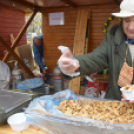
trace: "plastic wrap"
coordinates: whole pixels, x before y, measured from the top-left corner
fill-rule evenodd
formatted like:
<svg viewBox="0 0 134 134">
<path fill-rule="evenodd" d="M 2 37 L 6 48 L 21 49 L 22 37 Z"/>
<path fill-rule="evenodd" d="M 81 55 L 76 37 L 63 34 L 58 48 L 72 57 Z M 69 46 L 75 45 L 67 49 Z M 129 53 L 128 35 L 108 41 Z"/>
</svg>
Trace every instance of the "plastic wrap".
<svg viewBox="0 0 134 134">
<path fill-rule="evenodd" d="M 66 91 L 59 92 L 53 95 L 49 95 L 40 97 L 41 98 L 36 98 L 28 107 L 25 112 L 27 119 L 28 122 L 32 125 L 40 128 L 43 129 L 51 134 L 103 134 L 133 134 L 134 132 L 134 124 L 128 124 L 130 123 L 124 124 L 118 124 L 120 123 L 113 124 L 109 122 L 96 120 L 83 117 L 77 117 L 63 114 L 63 113 L 58 110 L 55 106 L 55 105 L 59 105 L 61 101 L 65 100 L 69 100 L 71 99 L 75 100 L 79 100 L 83 103 L 92 102 L 90 101 L 99 100 L 106 100 L 104 99 L 97 99 L 85 97 L 80 95 L 76 95 L 71 92 L 70 90 L 64 90 Z"/>
<path fill-rule="evenodd" d="M 36 78 L 32 79 L 28 79 L 23 81 L 18 82 L 17 85 L 17 89 L 24 90 L 33 89 L 41 86 L 45 83 L 44 82 L 41 78 Z"/>
</svg>

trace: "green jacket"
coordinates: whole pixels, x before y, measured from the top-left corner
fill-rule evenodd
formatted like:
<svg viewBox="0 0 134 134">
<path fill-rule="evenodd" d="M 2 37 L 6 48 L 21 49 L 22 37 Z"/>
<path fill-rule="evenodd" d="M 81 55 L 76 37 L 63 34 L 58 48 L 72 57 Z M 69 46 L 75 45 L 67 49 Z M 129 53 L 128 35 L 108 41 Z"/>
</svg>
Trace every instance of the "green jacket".
<svg viewBox="0 0 134 134">
<path fill-rule="evenodd" d="M 121 24 L 120 24 L 114 34 L 108 33 L 106 37 L 102 42 L 100 46 L 98 47 L 92 52 L 85 55 L 79 55 L 74 57 L 79 60 L 80 65 L 79 72 L 80 70 L 80 75 L 90 74 L 96 72 L 102 71 L 104 68 L 108 68 L 109 70 L 109 76 L 108 85 L 106 93 L 105 98 L 110 99 L 121 100 L 121 95 L 120 88 L 117 83 L 121 68 L 123 64 L 125 58 L 127 45 L 126 44 L 126 40 L 127 40 L 126 36 L 123 31 L 122 26 Z M 128 60 L 126 60 L 129 66 L 132 66 L 132 60 L 131 55 L 129 50 L 128 49 L 127 59 Z M 72 79 L 67 76 L 64 75 L 64 78 L 68 79 Z M 133 82 L 134 84 L 134 81 Z"/>
</svg>

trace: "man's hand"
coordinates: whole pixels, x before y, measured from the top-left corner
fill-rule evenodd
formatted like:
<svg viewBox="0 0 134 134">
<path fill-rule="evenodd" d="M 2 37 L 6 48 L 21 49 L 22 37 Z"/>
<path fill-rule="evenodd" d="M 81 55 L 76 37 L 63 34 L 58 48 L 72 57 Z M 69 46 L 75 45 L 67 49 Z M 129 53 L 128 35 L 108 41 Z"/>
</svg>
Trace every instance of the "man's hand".
<svg viewBox="0 0 134 134">
<path fill-rule="evenodd" d="M 120 96 L 122 97 L 121 101 L 129 102 L 130 103 L 134 103 L 134 100 L 126 100 L 123 95 Z"/>
</svg>

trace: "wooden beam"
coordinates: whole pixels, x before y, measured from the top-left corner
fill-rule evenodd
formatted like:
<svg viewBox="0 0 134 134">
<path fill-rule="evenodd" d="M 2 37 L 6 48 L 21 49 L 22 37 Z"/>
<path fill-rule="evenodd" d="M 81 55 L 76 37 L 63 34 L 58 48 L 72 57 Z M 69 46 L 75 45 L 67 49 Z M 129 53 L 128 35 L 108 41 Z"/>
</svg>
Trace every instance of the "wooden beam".
<svg viewBox="0 0 134 134">
<path fill-rule="evenodd" d="M 12 45 L 14 41 L 14 37 L 13 34 L 10 34 L 10 39 Z"/>
<path fill-rule="evenodd" d="M 33 10 L 37 10 L 41 12 L 41 7 L 38 6 L 23 0 L 9 0 L 15 3 L 13 4 L 17 3 L 15 4 L 19 4 L 25 7 L 31 8 Z M 5 1 L 6 0 L 4 0 L 4 1 Z"/>
<path fill-rule="evenodd" d="M 29 8 L 27 8 L 21 5 L 14 6 L 13 3 L 13 2 L 5 0 L 0 0 L 0 4 L 10 7 L 13 7 L 14 8 L 22 11 L 25 12 L 29 9 L 29 12 L 34 12 Z"/>
<path fill-rule="evenodd" d="M 16 60 L 20 63 L 20 64 L 25 70 L 32 78 L 35 77 L 31 70 L 25 65 L 25 64 L 19 57 L 10 47 L 2 37 L 0 35 L 0 40 L 1 46 L 2 44 L 4 48 L 5 47 L 8 52 L 12 54 L 12 55 L 15 59 Z"/>
<path fill-rule="evenodd" d="M 93 4 L 85 5 L 85 7 L 88 6 L 98 6 L 103 5 L 101 6 L 106 5 L 112 4 L 111 5 L 113 4 L 112 0 L 111 2 L 107 2 L 103 3 L 102 2 L 94 4 L 93 2 Z M 84 5 L 83 6 L 84 8 Z"/>
<path fill-rule="evenodd" d="M 60 0 L 62 1 L 69 5 L 70 6 L 76 8 L 78 6 L 76 4 L 69 0 Z"/>
<path fill-rule="evenodd" d="M 87 24 L 88 20 L 90 16 L 89 13 L 92 12 L 88 9 L 80 9 L 78 13 L 76 24 L 75 34 L 74 39 L 73 51 L 73 55 L 81 55 L 85 53 L 85 44 L 86 46 L 85 42 L 86 38 Z M 78 78 L 72 79 L 69 83 L 69 88 L 73 90 L 75 94 L 79 94 L 81 92 L 80 89 L 80 82 L 83 78 L 81 80 L 81 77 L 76 77 Z M 85 89 L 83 87 L 85 86 L 81 86 L 82 89 L 81 90 Z M 82 92 L 84 92 L 83 90 Z"/>
<path fill-rule="evenodd" d="M 34 17 L 37 12 L 37 10 L 35 10 L 27 22 L 22 28 L 20 32 L 17 36 L 14 42 L 11 47 L 13 51 L 18 44 L 22 37 L 26 31 L 27 27 L 29 26 L 32 21 Z M 8 51 L 7 53 L 2 60 L 3 62 L 7 62 L 8 59 L 10 55 Z"/>
<path fill-rule="evenodd" d="M 116 5 L 119 6 L 120 4 L 119 0 L 113 0 Z"/>
</svg>

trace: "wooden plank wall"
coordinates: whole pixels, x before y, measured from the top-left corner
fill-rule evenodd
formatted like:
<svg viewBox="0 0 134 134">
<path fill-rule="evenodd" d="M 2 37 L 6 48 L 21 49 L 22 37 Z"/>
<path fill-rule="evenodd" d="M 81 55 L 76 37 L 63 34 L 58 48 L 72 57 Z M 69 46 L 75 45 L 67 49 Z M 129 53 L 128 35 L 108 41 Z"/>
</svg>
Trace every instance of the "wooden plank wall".
<svg viewBox="0 0 134 134">
<path fill-rule="evenodd" d="M 75 30 L 77 15 L 78 11 L 76 10 L 70 10 L 70 8 L 51 8 L 53 9 L 44 10 L 43 15 L 43 32 L 44 48 L 45 62 L 49 69 L 48 70 L 49 73 L 52 73 L 54 68 L 55 68 L 57 60 L 58 60 L 61 54 L 61 52 L 56 48 L 61 45 L 69 47 L 71 50 L 72 52 L 73 48 L 74 38 Z M 64 12 L 65 18 L 65 25 L 61 26 L 49 26 L 48 16 L 49 15 L 47 14 L 53 12 Z"/>
<path fill-rule="evenodd" d="M 25 23 L 25 13 L 23 11 L 16 9 L 13 7 L 11 7 L 0 4 L 0 37 L 1 35 L 3 39 L 10 45 L 11 45 L 10 36 L 10 34 L 13 34 L 14 38 L 17 36 L 20 31 L 22 27 Z M 24 34 L 18 45 L 19 45 L 19 46 L 27 43 L 26 38 L 26 34 Z M 4 52 L 2 52 L 6 49 L 0 44 L 0 61 L 3 58 L 4 54 Z"/>
<path fill-rule="evenodd" d="M 74 8 L 69 7 L 65 8 L 59 7 L 61 8 L 54 8 L 44 9 L 43 12 L 43 29 L 44 47 L 44 52 L 46 65 L 47 65 L 49 69 L 48 71 L 49 73 L 53 73 L 53 69 L 55 68 L 57 60 L 58 60 L 61 54 L 61 52 L 56 48 L 60 45 L 63 45 L 69 47 L 72 51 L 73 49 L 74 38 L 75 32 L 76 23 L 78 11 L 81 8 L 86 8 L 91 9 L 91 15 L 90 28 L 89 39 L 88 48 L 89 48 L 88 52 L 90 52 L 98 46 L 99 46 L 102 41 L 105 37 L 105 36 L 102 31 L 103 24 L 105 23 L 106 19 L 110 16 L 112 12 L 116 12 L 119 11 L 119 7 L 118 7 L 114 5 L 106 5 L 102 6 L 94 6 L 88 7 L 90 6 Z M 48 13 L 52 13 L 55 12 L 64 12 L 65 16 L 65 25 L 63 26 L 49 26 L 48 15 Z M 114 19 L 110 24 L 115 23 L 119 23 L 118 19 Z"/>
<path fill-rule="evenodd" d="M 111 13 L 118 12 L 119 12 L 119 7 L 112 5 L 106 5 L 104 6 L 97 6 L 91 7 L 91 13 L 92 11 L 91 16 L 90 30 L 89 41 L 89 47 L 88 45 L 89 51 L 87 52 L 90 52 L 94 50 L 95 48 L 99 46 L 102 41 L 105 37 L 105 35 L 102 31 L 102 28 L 105 22 L 110 15 L 111 17 Z M 119 19 L 117 18 L 113 18 L 115 19 L 110 22 L 110 26 L 109 27 L 115 24 L 118 24 L 119 23 Z"/>
</svg>

